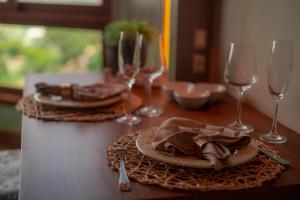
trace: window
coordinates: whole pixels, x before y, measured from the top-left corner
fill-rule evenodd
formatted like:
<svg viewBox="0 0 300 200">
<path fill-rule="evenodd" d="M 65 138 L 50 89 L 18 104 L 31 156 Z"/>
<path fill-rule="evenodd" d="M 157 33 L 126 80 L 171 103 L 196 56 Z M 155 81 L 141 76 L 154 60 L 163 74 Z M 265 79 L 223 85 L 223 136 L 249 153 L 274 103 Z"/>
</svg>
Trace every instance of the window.
<svg viewBox="0 0 300 200">
<path fill-rule="evenodd" d="M 61 73 L 84 72 L 91 72 L 100 70 L 102 66 L 102 45 L 101 32 L 97 30 L 61 28 L 38 26 L 10 25 L 6 25 L 0 24 L 0 86 L 5 87 L 19 88 L 23 87 L 25 74 L 30 73 Z"/>
<path fill-rule="evenodd" d="M 20 94 L 21 89 L 9 89 L 12 88 L 20 88 L 24 83 L 24 76 L 26 72 L 52 72 L 97 71 L 102 65 L 102 38 L 101 31 L 111 20 L 111 0 L 0 0 L 0 102 L 9 102 L 9 99 L 13 99 L 10 103 L 16 103 L 16 95 Z M 14 97 L 7 99 L 3 100 L 3 97 Z M 58 52 L 64 52 L 62 55 Z"/>
</svg>

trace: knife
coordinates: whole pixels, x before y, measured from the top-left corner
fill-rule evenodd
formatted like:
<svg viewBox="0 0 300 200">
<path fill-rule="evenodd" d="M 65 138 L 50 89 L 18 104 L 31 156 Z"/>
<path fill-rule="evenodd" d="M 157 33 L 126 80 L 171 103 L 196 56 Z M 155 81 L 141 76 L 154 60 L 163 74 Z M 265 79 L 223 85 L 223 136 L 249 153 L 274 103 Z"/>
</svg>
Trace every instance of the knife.
<svg viewBox="0 0 300 200">
<path fill-rule="evenodd" d="M 260 147 L 258 147 L 258 150 L 272 159 L 285 166 L 289 166 L 290 164 L 291 163 L 287 160 L 283 158 L 277 154 L 271 152 L 267 150 Z"/>
<path fill-rule="evenodd" d="M 40 119 L 49 120 L 47 119 L 62 118 L 67 117 L 74 116 L 73 112 L 72 114 L 53 114 L 41 116 L 39 116 Z"/>
</svg>

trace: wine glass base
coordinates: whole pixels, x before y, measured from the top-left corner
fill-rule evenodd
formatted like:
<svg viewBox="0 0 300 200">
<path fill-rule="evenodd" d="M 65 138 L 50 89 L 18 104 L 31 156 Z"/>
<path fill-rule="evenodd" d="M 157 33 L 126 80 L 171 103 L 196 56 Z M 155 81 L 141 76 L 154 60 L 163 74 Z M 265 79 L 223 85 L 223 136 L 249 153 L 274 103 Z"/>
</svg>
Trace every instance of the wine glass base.
<svg viewBox="0 0 300 200">
<path fill-rule="evenodd" d="M 232 123 L 225 126 L 227 127 L 234 130 L 248 134 L 254 131 L 254 127 L 252 125 L 246 124 L 235 122 Z"/>
<path fill-rule="evenodd" d="M 158 117 L 162 115 L 163 113 L 163 109 L 157 106 L 156 106 L 150 105 L 152 106 L 146 106 L 141 108 L 138 112 L 140 115 L 143 115 L 151 118 L 156 117 Z"/>
<path fill-rule="evenodd" d="M 121 117 L 120 117 L 116 119 L 117 123 L 129 125 L 131 125 L 129 126 L 139 124 L 141 121 L 141 119 L 137 116 L 132 115 L 128 116 L 130 115 L 126 115 Z"/>
<path fill-rule="evenodd" d="M 269 132 L 269 133 L 261 135 L 259 137 L 260 140 L 268 143 L 279 144 L 281 144 L 287 142 L 287 138 L 284 136 L 280 135 L 276 133 Z"/>
</svg>

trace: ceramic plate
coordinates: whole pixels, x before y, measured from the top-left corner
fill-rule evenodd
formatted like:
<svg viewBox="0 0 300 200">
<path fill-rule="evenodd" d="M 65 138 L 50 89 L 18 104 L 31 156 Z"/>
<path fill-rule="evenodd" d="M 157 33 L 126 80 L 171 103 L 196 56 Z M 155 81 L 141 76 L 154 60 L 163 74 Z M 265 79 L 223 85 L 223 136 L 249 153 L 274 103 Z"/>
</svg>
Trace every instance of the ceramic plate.
<svg viewBox="0 0 300 200">
<path fill-rule="evenodd" d="M 120 95 L 109 98 L 102 100 L 98 101 L 84 102 L 78 101 L 74 101 L 70 99 L 64 99 L 58 96 L 53 96 L 43 95 L 39 93 L 35 93 L 34 96 L 34 100 L 39 103 L 42 104 L 46 105 L 59 107 L 76 108 L 90 108 L 101 107 L 111 105 L 123 100 L 123 97 Z"/>
<path fill-rule="evenodd" d="M 209 161 L 205 160 L 202 160 L 197 157 L 191 156 L 184 156 L 180 157 L 176 156 L 177 157 L 169 156 L 167 155 L 155 150 L 154 149 L 151 143 L 155 134 L 155 130 L 152 129 L 139 135 L 136 141 L 136 145 L 139 151 L 146 155 L 147 156 L 160 161 L 168 163 L 173 165 L 186 167 L 199 168 L 213 168 Z M 256 145 L 252 140 L 249 145 L 242 149 L 237 151 L 237 153 L 230 157 L 225 164 L 225 167 L 227 167 L 239 165 L 247 162 L 251 160 L 255 157 L 258 152 L 258 150 Z"/>
</svg>

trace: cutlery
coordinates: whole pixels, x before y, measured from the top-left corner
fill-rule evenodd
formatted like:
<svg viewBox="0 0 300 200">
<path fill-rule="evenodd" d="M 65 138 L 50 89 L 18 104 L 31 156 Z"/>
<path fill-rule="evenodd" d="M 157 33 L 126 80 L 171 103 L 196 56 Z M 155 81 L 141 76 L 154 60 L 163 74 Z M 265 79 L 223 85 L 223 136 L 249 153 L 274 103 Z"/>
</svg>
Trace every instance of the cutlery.
<svg viewBox="0 0 300 200">
<path fill-rule="evenodd" d="M 73 112 L 72 114 L 52 114 L 48 115 L 40 116 L 40 118 L 45 120 L 50 119 L 57 118 L 61 118 L 74 116 Z"/>
<path fill-rule="evenodd" d="M 127 151 L 127 148 L 123 146 L 120 146 L 113 149 L 116 151 L 120 158 L 119 176 L 119 188 L 122 192 L 126 192 L 131 190 L 129 178 L 128 179 L 127 173 L 125 167 L 124 161 L 124 157 Z"/>
<path fill-rule="evenodd" d="M 258 146 L 258 150 L 272 159 L 285 166 L 289 166 L 290 164 L 291 163 L 287 160 L 283 158 L 277 154 L 271 152 L 265 149 Z"/>
</svg>

